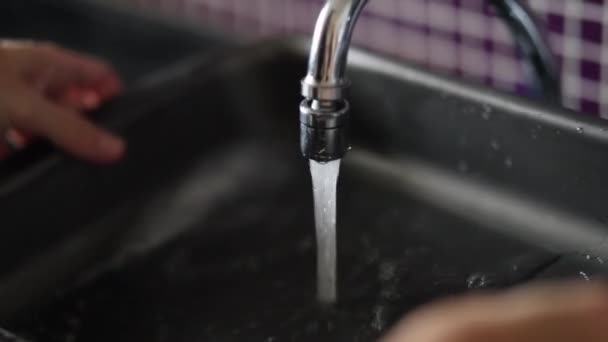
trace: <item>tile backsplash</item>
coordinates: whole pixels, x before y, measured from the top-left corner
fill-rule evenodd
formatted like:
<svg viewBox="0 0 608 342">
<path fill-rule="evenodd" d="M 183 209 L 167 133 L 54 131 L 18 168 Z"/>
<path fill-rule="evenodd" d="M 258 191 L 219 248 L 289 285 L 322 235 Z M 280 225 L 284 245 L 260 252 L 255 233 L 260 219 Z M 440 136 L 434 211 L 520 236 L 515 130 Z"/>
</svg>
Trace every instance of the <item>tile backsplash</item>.
<svg viewBox="0 0 608 342">
<path fill-rule="evenodd" d="M 371 0 L 363 13 L 354 36 L 354 44 L 402 59 L 417 63 L 424 67 L 449 73 L 456 76 L 479 81 L 503 89 L 518 91 L 526 88 L 526 76 L 510 33 L 500 18 L 495 15 L 486 0 Z M 551 46 L 561 65 L 563 85 L 563 104 L 569 108 L 591 114 L 600 114 L 608 119 L 608 4 L 603 0 L 528 0 L 529 5 L 546 26 Z M 215 28 L 253 38 L 293 32 L 306 33 L 311 31 L 324 0 L 113 0 L 146 9 L 161 11 L 167 14 L 206 24 Z"/>
</svg>

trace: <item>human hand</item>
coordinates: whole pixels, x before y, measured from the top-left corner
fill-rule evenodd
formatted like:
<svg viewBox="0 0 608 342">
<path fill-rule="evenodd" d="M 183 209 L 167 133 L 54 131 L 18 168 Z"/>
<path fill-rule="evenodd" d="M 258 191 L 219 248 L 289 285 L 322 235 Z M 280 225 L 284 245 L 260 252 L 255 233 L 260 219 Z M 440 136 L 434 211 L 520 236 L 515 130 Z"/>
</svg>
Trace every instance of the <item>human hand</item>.
<svg viewBox="0 0 608 342">
<path fill-rule="evenodd" d="M 409 316 L 381 341 L 386 342 L 563 342 L 608 342 L 608 287 L 598 284 L 580 283 L 567 283 L 565 284 L 539 285 L 529 286 L 492 294 L 475 294 L 447 300 L 431 305 Z"/>
<path fill-rule="evenodd" d="M 0 133 L 8 132 L 18 139 L 23 134 L 41 136 L 48 139 L 71 154 L 90 161 L 101 162 L 115 161 L 121 157 L 125 149 L 124 141 L 105 130 L 95 126 L 81 115 L 81 111 L 95 109 L 105 100 L 121 92 L 121 83 L 117 75 L 109 65 L 94 58 L 61 48 L 52 44 L 23 41 L 6 41 L 0 41 Z"/>
</svg>

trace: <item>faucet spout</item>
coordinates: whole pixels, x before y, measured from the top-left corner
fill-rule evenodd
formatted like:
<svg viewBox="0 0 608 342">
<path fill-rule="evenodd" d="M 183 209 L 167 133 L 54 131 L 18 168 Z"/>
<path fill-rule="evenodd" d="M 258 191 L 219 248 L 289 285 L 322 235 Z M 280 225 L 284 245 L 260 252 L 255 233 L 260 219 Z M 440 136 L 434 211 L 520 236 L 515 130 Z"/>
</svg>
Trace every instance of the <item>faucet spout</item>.
<svg viewBox="0 0 608 342">
<path fill-rule="evenodd" d="M 345 98 L 345 91 L 349 84 L 345 75 L 348 53 L 352 36 L 357 19 L 368 0 L 327 0 L 318 18 L 313 36 L 308 65 L 308 72 L 302 83 L 302 94 L 305 98 L 300 107 L 301 135 L 301 146 L 304 156 L 317 161 L 324 162 L 342 158 L 349 148 L 348 133 L 348 117 L 349 105 Z"/>
</svg>

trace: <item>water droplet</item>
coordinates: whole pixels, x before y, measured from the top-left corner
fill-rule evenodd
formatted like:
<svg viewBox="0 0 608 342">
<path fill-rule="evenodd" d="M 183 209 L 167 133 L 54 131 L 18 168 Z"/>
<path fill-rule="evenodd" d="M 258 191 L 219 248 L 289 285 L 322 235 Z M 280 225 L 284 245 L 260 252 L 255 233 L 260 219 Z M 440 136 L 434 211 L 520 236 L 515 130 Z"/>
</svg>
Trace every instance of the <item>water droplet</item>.
<svg viewBox="0 0 608 342">
<path fill-rule="evenodd" d="M 604 264 L 605 262 L 603 258 L 599 257 L 596 257 L 588 254 L 583 257 L 588 261 L 591 261 L 596 262 L 600 264 Z"/>
<path fill-rule="evenodd" d="M 590 281 L 591 280 L 590 276 L 588 276 L 586 272 L 582 271 L 581 272 L 580 270 L 579 275 L 587 281 Z"/>
<path fill-rule="evenodd" d="M 458 171 L 462 173 L 467 173 L 469 169 L 468 163 L 465 161 L 459 161 L 458 166 Z"/>
<path fill-rule="evenodd" d="M 501 147 L 499 142 L 496 140 L 492 140 L 490 144 L 493 150 L 498 151 L 499 151 Z"/>
<path fill-rule="evenodd" d="M 585 132 L 583 127 L 577 127 L 576 130 L 578 133 L 583 134 Z"/>
<path fill-rule="evenodd" d="M 512 168 L 513 166 L 513 159 L 511 157 L 507 157 L 504 162 L 505 166 L 508 168 Z"/>
<path fill-rule="evenodd" d="M 476 289 L 485 287 L 488 283 L 486 275 L 479 273 L 473 273 L 467 280 L 467 287 L 470 289 Z"/>
<path fill-rule="evenodd" d="M 382 331 L 384 328 L 386 324 L 385 313 L 385 308 L 382 306 L 378 306 L 374 308 L 372 320 L 371 325 L 371 327 L 378 331 Z"/>
</svg>

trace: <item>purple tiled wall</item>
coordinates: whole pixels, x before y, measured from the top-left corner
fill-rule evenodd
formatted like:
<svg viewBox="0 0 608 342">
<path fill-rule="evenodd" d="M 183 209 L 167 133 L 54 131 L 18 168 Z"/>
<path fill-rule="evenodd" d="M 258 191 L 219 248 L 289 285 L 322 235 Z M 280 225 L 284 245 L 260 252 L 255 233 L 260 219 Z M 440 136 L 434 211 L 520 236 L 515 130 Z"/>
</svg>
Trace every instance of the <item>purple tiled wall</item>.
<svg viewBox="0 0 608 342">
<path fill-rule="evenodd" d="M 456 76 L 476 80 L 499 88 L 516 91 L 526 85 L 526 77 L 509 32 L 501 20 L 494 15 L 485 0 L 371 0 L 362 17 L 354 37 L 355 44 L 406 60 L 418 63 L 422 66 L 450 73 Z M 563 105 L 575 110 L 608 117 L 608 4 L 603 0 L 527 0 L 547 28 L 551 45 L 561 64 L 563 83 Z M 121 2 L 130 2 L 141 8 L 156 9 L 224 30 L 238 33 L 252 38 L 291 32 L 310 33 L 323 0 L 114 0 Z"/>
</svg>

